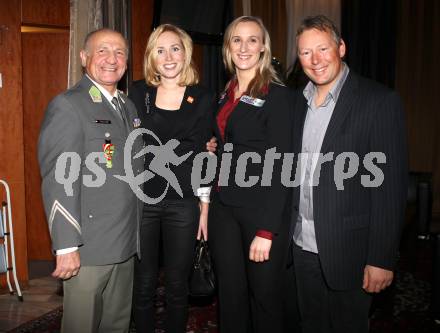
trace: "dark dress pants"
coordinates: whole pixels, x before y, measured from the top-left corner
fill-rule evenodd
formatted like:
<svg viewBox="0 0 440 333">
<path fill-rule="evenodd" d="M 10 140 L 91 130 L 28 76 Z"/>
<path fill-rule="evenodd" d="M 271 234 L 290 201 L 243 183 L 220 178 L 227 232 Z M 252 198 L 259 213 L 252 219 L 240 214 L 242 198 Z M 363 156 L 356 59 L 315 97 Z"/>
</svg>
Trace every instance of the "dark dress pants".
<svg viewBox="0 0 440 333">
<path fill-rule="evenodd" d="M 166 199 L 155 205 L 144 204 L 144 208 L 140 234 L 141 250 L 141 260 L 135 262 L 133 294 L 133 310 L 137 333 L 153 333 L 155 328 L 155 315 L 154 303 L 159 266 L 160 246 L 160 240 L 162 236 L 163 252 L 163 266 L 165 280 L 166 308 L 165 331 L 169 333 L 177 333 L 186 332 L 186 326 L 188 314 L 188 280 L 193 258 L 199 219 L 199 207 L 197 198 L 179 199 L 174 200 Z"/>
<path fill-rule="evenodd" d="M 249 260 L 249 247 L 256 234 L 255 221 L 262 215 L 258 208 L 230 207 L 223 204 L 216 199 L 210 205 L 208 226 L 209 232 L 209 244 L 213 258 L 218 284 L 219 318 L 219 329 L 221 333 L 283 333 L 284 315 L 283 290 L 287 249 L 287 231 L 281 231 L 273 240 L 270 252 L 270 260 L 262 263 L 256 263 Z"/>
<path fill-rule="evenodd" d="M 296 245 L 293 245 L 293 256 L 299 308 L 300 310 L 302 333 L 367 333 L 369 330 L 368 315 L 371 302 L 371 295 L 367 294 L 362 288 L 351 290 L 333 290 L 329 288 L 325 280 L 320 264 L 319 255 L 305 251 Z"/>
</svg>

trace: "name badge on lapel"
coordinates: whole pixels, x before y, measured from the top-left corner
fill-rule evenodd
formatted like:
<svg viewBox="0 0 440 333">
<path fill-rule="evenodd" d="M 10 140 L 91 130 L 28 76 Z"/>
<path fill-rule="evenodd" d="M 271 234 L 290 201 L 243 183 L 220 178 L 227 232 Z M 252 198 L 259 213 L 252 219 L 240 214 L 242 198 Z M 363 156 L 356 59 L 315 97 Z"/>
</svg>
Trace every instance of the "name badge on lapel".
<svg viewBox="0 0 440 333">
<path fill-rule="evenodd" d="M 99 124 L 111 124 L 111 121 L 110 120 L 102 119 L 96 119 L 95 118 L 94 123 Z"/>
<path fill-rule="evenodd" d="M 265 101 L 260 99 L 251 97 L 246 95 L 243 95 L 240 99 L 240 101 L 245 103 L 248 104 L 258 107 L 262 107 L 264 105 Z"/>
</svg>

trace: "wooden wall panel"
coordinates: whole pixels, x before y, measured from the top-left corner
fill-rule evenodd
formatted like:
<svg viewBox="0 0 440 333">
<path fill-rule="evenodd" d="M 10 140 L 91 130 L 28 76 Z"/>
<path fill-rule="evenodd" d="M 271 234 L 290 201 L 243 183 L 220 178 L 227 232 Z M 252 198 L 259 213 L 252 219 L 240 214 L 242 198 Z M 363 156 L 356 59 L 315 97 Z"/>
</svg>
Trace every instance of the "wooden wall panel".
<svg viewBox="0 0 440 333">
<path fill-rule="evenodd" d="M 132 28 L 131 67 L 133 80 L 138 80 L 143 79 L 143 57 L 147 40 L 152 30 L 154 0 L 132 0 Z"/>
<path fill-rule="evenodd" d="M 24 161 L 23 144 L 22 90 L 22 80 L 20 26 L 21 10 L 19 1 L 0 1 L 0 72 L 2 76 L 2 86 L 0 90 L 0 178 L 7 181 L 11 188 L 15 249 L 17 265 L 18 278 L 23 281 L 28 280 L 27 257 L 26 224 L 25 203 L 25 191 L 23 161 Z M 4 199 L 4 192 L 0 190 L 0 199 Z M 0 284 L 4 285 L 4 274 Z"/>
<path fill-rule="evenodd" d="M 22 33 L 23 93 L 23 111 L 25 134 L 24 146 L 25 158 L 26 209 L 27 215 L 28 247 L 28 260 L 49 260 L 53 258 L 51 251 L 50 240 L 45 215 L 43 209 L 41 194 L 41 181 L 37 157 L 37 144 L 40 127 L 46 107 L 52 98 L 67 88 L 67 73 L 69 38 L 69 30 L 62 33 Z M 35 83 L 37 77 L 38 83 Z"/>
<path fill-rule="evenodd" d="M 70 9 L 69 0 L 21 0 L 22 4 L 22 24 L 45 25 L 66 26 L 70 26 Z"/>
</svg>

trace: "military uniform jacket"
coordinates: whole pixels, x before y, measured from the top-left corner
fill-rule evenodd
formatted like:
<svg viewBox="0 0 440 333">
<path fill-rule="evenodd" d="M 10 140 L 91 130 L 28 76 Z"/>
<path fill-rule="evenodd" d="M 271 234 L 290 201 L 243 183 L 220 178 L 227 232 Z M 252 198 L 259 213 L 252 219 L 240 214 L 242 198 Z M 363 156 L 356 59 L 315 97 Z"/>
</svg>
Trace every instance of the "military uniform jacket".
<svg viewBox="0 0 440 333">
<path fill-rule="evenodd" d="M 42 192 L 44 205 L 54 250 L 78 246 L 82 266 L 113 264 L 125 261 L 139 250 L 138 234 L 142 203 L 138 199 L 128 183 L 114 176 L 125 175 L 124 162 L 124 145 L 129 134 L 135 126 L 139 126 L 135 106 L 120 92 L 121 103 L 125 117 L 125 123 L 105 97 L 100 94 L 90 79 L 84 76 L 78 84 L 53 99 L 48 106 L 42 125 L 38 146 L 38 156 L 42 178 Z M 129 158 L 134 175 L 142 171 L 143 165 L 143 158 Z M 114 149 L 112 156 L 111 167 L 107 165 L 103 147 L 107 143 L 112 144 Z M 138 135 L 130 151 L 131 157 L 142 148 L 142 136 Z"/>
</svg>

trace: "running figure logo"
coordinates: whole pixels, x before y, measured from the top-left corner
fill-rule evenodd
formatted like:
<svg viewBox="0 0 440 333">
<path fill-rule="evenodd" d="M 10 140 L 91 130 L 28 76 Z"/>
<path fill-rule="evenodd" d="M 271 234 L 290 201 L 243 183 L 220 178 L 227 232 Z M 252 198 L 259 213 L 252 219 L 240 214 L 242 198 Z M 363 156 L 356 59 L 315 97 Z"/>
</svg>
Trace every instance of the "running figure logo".
<svg viewBox="0 0 440 333">
<path fill-rule="evenodd" d="M 146 203 L 153 204 L 160 202 L 165 196 L 170 185 L 183 198 L 183 193 L 177 178 L 170 168 L 170 165 L 178 166 L 186 160 L 193 152 L 193 150 L 179 157 L 174 151 L 180 143 L 177 139 L 170 139 L 167 143 L 163 144 L 157 136 L 150 130 L 144 128 L 140 128 L 131 132 L 126 142 L 124 149 L 124 167 L 126 174 L 125 176 L 115 176 L 128 183 L 138 198 Z M 154 155 L 147 169 L 135 176 L 132 169 L 131 160 L 131 153 L 134 142 L 138 136 L 144 133 L 150 135 L 157 142 L 157 146 L 152 144 L 145 147 L 136 154 L 133 158 L 139 158 L 149 153 Z M 158 176 L 163 178 L 167 181 L 167 185 L 163 193 L 158 198 L 151 198 L 142 192 L 141 185 L 151 179 Z"/>
<path fill-rule="evenodd" d="M 175 175 L 170 169 L 169 166 L 170 164 L 176 166 L 180 165 L 183 162 L 192 154 L 192 151 L 187 153 L 184 155 L 179 157 L 173 150 L 181 143 L 175 139 L 171 139 L 164 145 L 149 145 L 142 149 L 139 153 L 134 156 L 135 159 L 148 153 L 152 153 L 154 156 L 149 165 L 149 170 L 145 170 L 150 172 L 150 176 L 153 172 L 153 176 L 148 178 L 150 179 L 156 175 L 163 177 L 168 183 L 166 192 L 170 184 L 180 196 L 183 197 L 183 193 L 179 184 L 178 180 Z"/>
</svg>

